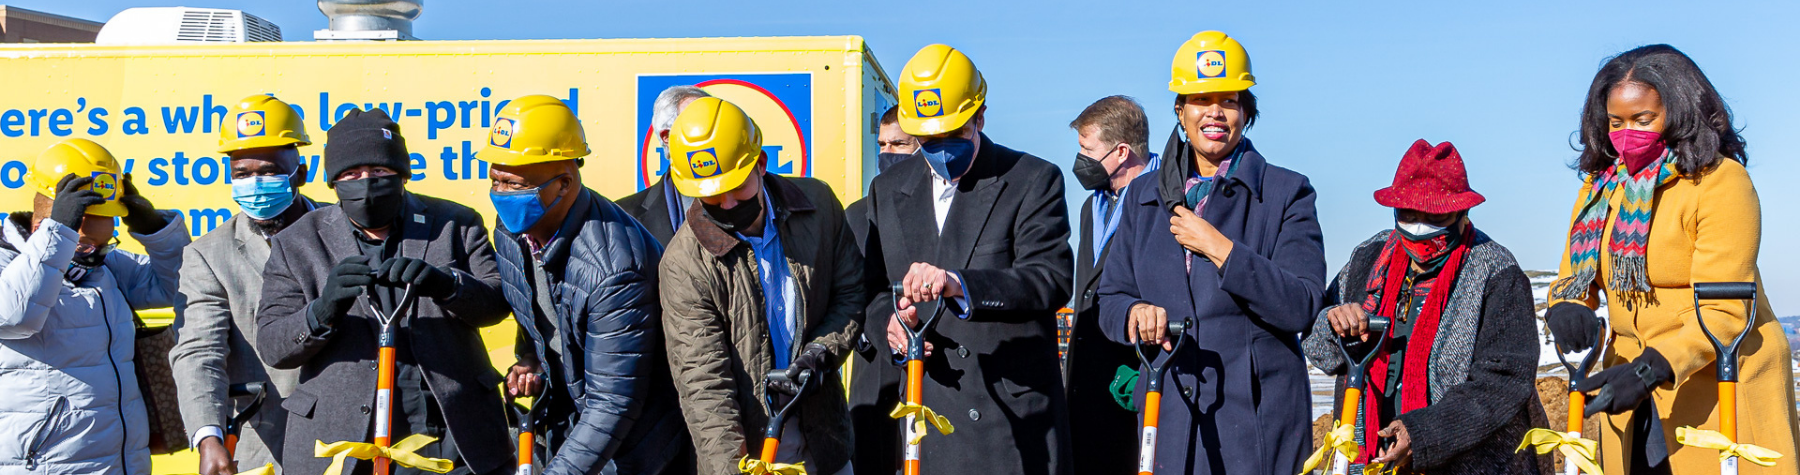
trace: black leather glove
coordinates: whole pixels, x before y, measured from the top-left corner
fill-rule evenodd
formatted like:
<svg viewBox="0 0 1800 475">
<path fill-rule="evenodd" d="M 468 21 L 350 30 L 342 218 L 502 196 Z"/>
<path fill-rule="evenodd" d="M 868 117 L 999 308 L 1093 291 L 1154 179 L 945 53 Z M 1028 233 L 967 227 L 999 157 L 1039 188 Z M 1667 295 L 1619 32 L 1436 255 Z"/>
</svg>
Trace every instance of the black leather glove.
<svg viewBox="0 0 1800 475">
<path fill-rule="evenodd" d="M 1605 329 L 1602 323 L 1593 310 L 1581 304 L 1570 302 L 1561 302 L 1549 308 L 1545 317 L 1547 327 L 1561 351 L 1568 352 L 1583 351 L 1594 347 L 1600 340 Z"/>
<path fill-rule="evenodd" d="M 431 265 L 422 259 L 407 257 L 396 257 L 385 260 L 376 267 L 374 274 L 379 282 L 393 286 L 413 285 L 419 295 L 434 298 L 444 298 L 454 294 L 456 287 L 456 281 L 450 271 Z"/>
<path fill-rule="evenodd" d="M 1645 400 L 1649 398 L 1652 390 L 1659 385 L 1673 381 L 1673 371 L 1667 360 L 1655 348 L 1646 348 L 1644 353 L 1628 364 L 1608 368 L 1585 379 L 1575 387 L 1577 391 L 1588 393 L 1599 390 L 1587 403 L 1585 416 L 1590 416 L 1603 411 L 1610 414 L 1618 414 L 1635 409 Z"/>
<path fill-rule="evenodd" d="M 808 343 L 804 347 L 800 355 L 791 362 L 786 370 L 789 380 L 797 382 L 802 371 L 811 370 L 814 379 L 821 377 L 826 373 L 825 368 L 829 365 L 827 348 L 820 343 Z"/>
<path fill-rule="evenodd" d="M 157 211 L 148 199 L 142 196 L 135 187 L 129 174 L 125 174 L 122 180 L 123 193 L 119 200 L 129 213 L 121 219 L 129 228 L 131 232 L 146 235 L 156 233 L 168 224 L 168 220 Z"/>
<path fill-rule="evenodd" d="M 371 284 L 374 280 L 367 256 L 358 255 L 344 258 L 334 266 L 319 297 L 309 306 L 309 318 L 315 335 L 321 335 L 333 325 L 338 318 L 350 310 L 359 295 L 363 294 L 363 288 Z"/>
<path fill-rule="evenodd" d="M 88 207 L 101 204 L 105 202 L 102 196 L 88 188 L 94 180 L 92 177 L 76 177 L 73 173 L 63 177 L 58 183 L 49 218 L 70 228 L 79 230 Z"/>
</svg>

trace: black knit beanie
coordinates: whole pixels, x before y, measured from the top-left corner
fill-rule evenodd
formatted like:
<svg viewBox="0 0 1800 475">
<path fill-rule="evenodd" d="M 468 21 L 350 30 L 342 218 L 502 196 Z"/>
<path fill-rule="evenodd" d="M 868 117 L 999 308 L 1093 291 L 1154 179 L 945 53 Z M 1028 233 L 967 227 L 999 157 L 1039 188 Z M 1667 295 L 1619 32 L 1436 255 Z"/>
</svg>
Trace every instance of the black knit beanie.
<svg viewBox="0 0 1800 475">
<path fill-rule="evenodd" d="M 409 176 L 411 160 L 398 125 L 381 108 L 364 111 L 353 109 L 327 131 L 324 162 L 326 181 L 333 182 L 339 174 L 346 170 L 365 165 L 389 167 L 403 177 Z"/>
</svg>

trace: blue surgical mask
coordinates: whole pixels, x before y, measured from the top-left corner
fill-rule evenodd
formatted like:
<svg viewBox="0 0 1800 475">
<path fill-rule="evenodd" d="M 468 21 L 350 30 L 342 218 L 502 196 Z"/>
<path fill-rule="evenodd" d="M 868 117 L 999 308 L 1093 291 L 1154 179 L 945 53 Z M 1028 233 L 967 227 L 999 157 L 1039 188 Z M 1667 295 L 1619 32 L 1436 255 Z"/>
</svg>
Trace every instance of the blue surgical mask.
<svg viewBox="0 0 1800 475">
<path fill-rule="evenodd" d="M 971 140 L 958 137 L 945 138 L 930 140 L 923 143 L 919 151 L 925 158 L 933 171 L 946 180 L 955 180 L 968 171 L 974 158 L 975 145 Z"/>
<path fill-rule="evenodd" d="M 278 216 L 292 205 L 297 195 L 291 181 L 291 175 L 272 175 L 241 178 L 232 180 L 233 197 L 245 215 L 257 220 L 271 220 Z"/>
<path fill-rule="evenodd" d="M 490 191 L 490 197 L 502 224 L 513 234 L 522 234 L 538 222 L 547 212 L 548 208 L 554 207 L 560 202 L 561 196 L 547 206 L 542 203 L 538 196 L 541 189 L 547 184 L 565 176 L 563 173 L 546 181 L 538 186 L 528 189 L 512 191 Z"/>
</svg>

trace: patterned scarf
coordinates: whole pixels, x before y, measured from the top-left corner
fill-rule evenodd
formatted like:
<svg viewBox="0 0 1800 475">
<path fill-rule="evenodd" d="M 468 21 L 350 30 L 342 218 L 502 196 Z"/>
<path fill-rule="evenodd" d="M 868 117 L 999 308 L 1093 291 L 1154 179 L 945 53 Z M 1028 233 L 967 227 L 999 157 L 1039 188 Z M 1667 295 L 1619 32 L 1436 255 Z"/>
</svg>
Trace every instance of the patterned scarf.
<svg viewBox="0 0 1800 475">
<path fill-rule="evenodd" d="M 1448 252 L 1435 257 L 1444 257 L 1424 303 L 1413 323 L 1412 335 L 1407 339 L 1401 378 L 1401 399 L 1402 413 L 1428 406 L 1429 360 L 1442 312 L 1455 287 L 1455 280 L 1475 234 L 1473 225 L 1466 219 L 1455 224 L 1460 232 L 1448 233 L 1433 240 L 1442 240 L 1443 247 L 1437 252 Z M 1367 294 L 1361 308 L 1368 314 L 1388 317 L 1397 323 L 1407 310 L 1400 307 L 1405 277 L 1414 259 L 1403 249 L 1405 238 L 1397 231 L 1390 231 L 1383 249 L 1373 265 L 1365 287 Z M 1368 380 L 1375 388 L 1363 401 L 1363 441 L 1379 441 L 1377 432 L 1386 426 L 1379 420 L 1381 398 L 1373 396 L 1384 392 L 1389 372 L 1389 351 L 1379 348 L 1381 352 L 1369 366 Z M 1374 450 L 1366 450 L 1356 463 L 1366 464 L 1374 454 Z M 1364 442 L 1368 447 L 1375 447 L 1373 442 Z"/>
<path fill-rule="evenodd" d="M 1646 248 L 1654 207 L 1655 189 L 1680 178 L 1673 151 L 1665 149 L 1663 155 L 1634 174 L 1629 173 L 1622 159 L 1616 160 L 1614 166 L 1597 176 L 1590 174 L 1578 198 L 1583 207 L 1570 229 L 1568 258 L 1573 274 L 1560 279 L 1552 286 L 1552 297 L 1564 299 L 1584 299 L 1598 276 L 1602 242 L 1606 237 L 1605 224 L 1609 216 L 1610 196 L 1616 188 L 1624 187 L 1624 199 L 1612 229 L 1609 251 L 1613 273 L 1606 287 L 1627 296 L 1628 301 L 1647 296 L 1651 289 L 1647 273 Z"/>
</svg>

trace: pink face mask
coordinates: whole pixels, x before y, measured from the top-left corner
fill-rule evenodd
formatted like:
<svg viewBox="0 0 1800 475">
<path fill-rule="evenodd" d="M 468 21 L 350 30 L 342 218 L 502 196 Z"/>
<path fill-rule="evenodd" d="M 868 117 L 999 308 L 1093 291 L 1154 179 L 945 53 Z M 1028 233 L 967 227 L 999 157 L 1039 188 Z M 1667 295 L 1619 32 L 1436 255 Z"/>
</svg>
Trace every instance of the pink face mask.
<svg viewBox="0 0 1800 475">
<path fill-rule="evenodd" d="M 1635 174 L 1652 162 L 1661 157 L 1666 147 L 1660 133 L 1633 129 L 1622 129 L 1608 133 L 1610 142 L 1623 160 L 1631 174 Z"/>
</svg>

